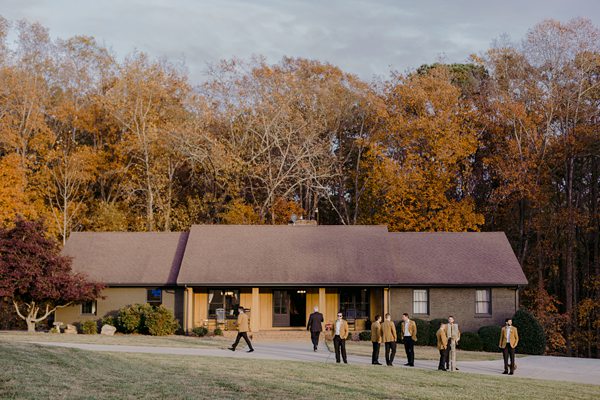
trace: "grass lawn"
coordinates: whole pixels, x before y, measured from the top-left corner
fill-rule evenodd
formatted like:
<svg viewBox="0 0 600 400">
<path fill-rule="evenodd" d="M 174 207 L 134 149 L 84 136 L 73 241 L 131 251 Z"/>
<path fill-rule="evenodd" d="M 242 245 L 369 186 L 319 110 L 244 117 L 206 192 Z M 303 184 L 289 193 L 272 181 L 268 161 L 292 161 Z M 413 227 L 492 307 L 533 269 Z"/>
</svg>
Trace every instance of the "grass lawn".
<svg viewBox="0 0 600 400">
<path fill-rule="evenodd" d="M 514 377 L 440 373 L 436 371 L 398 368 L 376 368 L 369 366 L 314 363 L 147 354 L 103 353 L 63 348 L 44 347 L 36 344 L 8 341 L 0 336 L 0 399 L 40 399 L 44 398 L 97 399 L 187 399 L 207 398 L 214 399 L 287 399 L 312 398 L 316 392 L 320 398 L 369 399 L 373 398 L 416 399 L 486 399 L 511 398 L 534 399 L 555 398 L 558 392 L 561 399 L 596 399 L 600 397 L 600 386 L 533 380 Z"/>
<path fill-rule="evenodd" d="M 196 337 L 177 335 L 158 337 L 143 335 L 124 335 L 118 334 L 114 336 L 96 335 L 87 335 L 79 334 L 75 335 L 65 334 L 54 334 L 39 332 L 33 333 L 14 331 L 5 331 L 0 333 L 0 341 L 25 342 L 60 342 L 113 345 L 148 346 L 171 347 L 197 347 L 201 348 L 212 347 L 221 347 L 230 342 L 230 340 L 219 337 Z"/>
</svg>

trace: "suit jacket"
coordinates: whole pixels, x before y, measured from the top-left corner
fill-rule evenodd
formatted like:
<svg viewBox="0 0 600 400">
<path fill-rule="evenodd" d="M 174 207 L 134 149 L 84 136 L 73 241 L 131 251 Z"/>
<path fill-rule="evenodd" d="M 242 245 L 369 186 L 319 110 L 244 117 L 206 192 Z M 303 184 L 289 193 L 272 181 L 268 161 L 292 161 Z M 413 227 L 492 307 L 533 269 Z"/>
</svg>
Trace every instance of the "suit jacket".
<svg viewBox="0 0 600 400">
<path fill-rule="evenodd" d="M 415 321 L 409 320 L 409 324 L 408 329 L 413 341 L 417 342 L 417 329 Z M 405 323 L 403 320 L 401 323 L 401 333 L 402 339 L 404 336 L 404 332 L 405 326 L 404 328 Z"/>
<path fill-rule="evenodd" d="M 349 329 L 348 322 L 342 318 L 341 322 L 340 331 L 340 335 L 339 335 L 341 339 L 347 339 L 349 333 Z M 333 338 L 335 335 L 335 330 L 336 322 L 338 321 L 333 321 L 331 329 L 331 337 Z"/>
<path fill-rule="evenodd" d="M 448 322 L 446 330 L 446 335 L 448 339 L 450 339 L 454 340 L 455 343 L 459 341 L 460 341 L 460 336 L 461 334 L 457 323 L 454 323 L 453 326 L 452 331 L 452 335 L 449 335 L 448 333 L 450 329 L 450 325 Z"/>
<path fill-rule="evenodd" d="M 383 339 L 383 337 L 381 323 L 377 322 L 373 322 L 371 326 L 371 341 L 374 343 L 382 343 Z"/>
<path fill-rule="evenodd" d="M 513 349 L 517 346 L 519 339 L 517 328 L 513 326 L 511 326 L 510 335 L 510 344 Z M 499 347 L 501 348 L 505 348 L 507 343 L 506 334 L 506 326 L 502 328 L 500 338 Z"/>
<path fill-rule="evenodd" d="M 437 349 L 440 350 L 444 350 L 447 348 L 448 340 L 446 334 L 446 330 L 441 328 L 440 327 L 436 333 L 437 343 Z"/>
<path fill-rule="evenodd" d="M 397 340 L 396 328 L 394 322 L 392 321 L 387 321 L 387 320 L 382 323 L 381 327 L 382 333 L 382 338 L 383 342 L 396 342 Z"/>
<path fill-rule="evenodd" d="M 237 323 L 237 328 L 238 332 L 242 333 L 243 332 L 248 332 L 250 331 L 249 326 L 249 320 L 248 315 L 244 313 L 240 313 L 238 316 Z"/>
<path fill-rule="evenodd" d="M 320 332 L 324 329 L 322 329 L 322 324 L 324 320 L 323 316 L 324 315 L 319 312 L 315 312 L 310 315 L 307 326 L 307 330 L 309 330 L 312 332 Z"/>
</svg>

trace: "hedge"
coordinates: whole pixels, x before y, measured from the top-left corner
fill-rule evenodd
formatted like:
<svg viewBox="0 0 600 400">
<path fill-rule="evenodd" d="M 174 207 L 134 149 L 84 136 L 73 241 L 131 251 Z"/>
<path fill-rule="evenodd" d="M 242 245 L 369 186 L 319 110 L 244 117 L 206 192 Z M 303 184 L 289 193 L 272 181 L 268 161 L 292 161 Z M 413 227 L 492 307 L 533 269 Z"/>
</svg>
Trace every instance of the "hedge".
<svg viewBox="0 0 600 400">
<path fill-rule="evenodd" d="M 513 326 L 517 327 L 519 335 L 519 342 L 516 349 L 517 353 L 525 354 L 540 355 L 544 354 L 546 346 L 546 337 L 543 328 L 533 315 L 526 310 L 520 309 L 515 314 L 512 319 Z"/>
<path fill-rule="evenodd" d="M 461 335 L 458 347 L 463 350 L 472 351 L 483 351 L 483 346 L 482 341 L 480 337 L 477 333 L 470 332 L 466 332 L 461 334 Z"/>
<path fill-rule="evenodd" d="M 120 332 L 127 333 L 140 333 L 144 334 L 148 331 L 145 326 L 145 321 L 146 315 L 152 313 L 153 309 L 151 305 L 147 304 L 134 304 L 129 306 L 124 307 L 119 310 L 116 320 L 116 327 Z"/>
<path fill-rule="evenodd" d="M 82 334 L 96 334 L 98 333 L 98 329 L 97 322 L 93 320 L 89 320 L 82 322 L 80 325 L 80 330 Z"/>
<path fill-rule="evenodd" d="M 482 349 L 487 352 L 499 352 L 502 350 L 498 347 L 501 331 L 501 327 L 497 325 L 492 325 L 488 326 L 483 326 L 478 330 L 478 334 L 481 340 L 482 344 Z"/>
<path fill-rule="evenodd" d="M 205 336 L 208 334 L 208 330 L 206 327 L 200 326 L 202 327 L 196 327 L 192 329 L 192 333 L 196 336 L 201 337 Z"/>
<path fill-rule="evenodd" d="M 173 313 L 162 305 L 160 305 L 144 316 L 145 328 L 150 335 L 157 336 L 165 336 L 174 334 L 179 327 L 179 323 L 174 317 Z"/>
<path fill-rule="evenodd" d="M 362 341 L 370 341 L 371 339 L 371 332 L 370 330 L 368 331 L 363 331 L 359 333 L 359 340 Z"/>
</svg>

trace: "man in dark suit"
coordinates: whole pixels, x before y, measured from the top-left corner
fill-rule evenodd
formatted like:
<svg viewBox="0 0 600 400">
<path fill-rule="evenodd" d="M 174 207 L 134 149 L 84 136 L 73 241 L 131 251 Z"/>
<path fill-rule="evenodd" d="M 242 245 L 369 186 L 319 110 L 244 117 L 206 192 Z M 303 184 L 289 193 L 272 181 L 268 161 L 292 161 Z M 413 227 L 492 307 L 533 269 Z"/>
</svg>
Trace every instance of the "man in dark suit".
<svg viewBox="0 0 600 400">
<path fill-rule="evenodd" d="M 320 334 L 323 328 L 322 327 L 324 320 L 323 314 L 318 311 L 318 307 L 316 305 L 314 308 L 314 312 L 310 315 L 307 326 L 307 330 L 309 330 L 311 334 L 311 340 L 313 344 L 313 349 L 316 353 L 318 347 L 319 339 Z"/>
</svg>

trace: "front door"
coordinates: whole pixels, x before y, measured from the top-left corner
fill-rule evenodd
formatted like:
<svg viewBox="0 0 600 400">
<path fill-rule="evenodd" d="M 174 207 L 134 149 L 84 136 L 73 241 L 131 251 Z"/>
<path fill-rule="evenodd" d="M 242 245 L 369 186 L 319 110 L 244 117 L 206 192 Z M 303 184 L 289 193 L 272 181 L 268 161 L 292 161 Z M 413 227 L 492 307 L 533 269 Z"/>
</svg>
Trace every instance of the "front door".
<svg viewBox="0 0 600 400">
<path fill-rule="evenodd" d="M 273 290 L 273 327 L 290 327 L 290 301 L 289 292 L 286 290 Z"/>
</svg>

